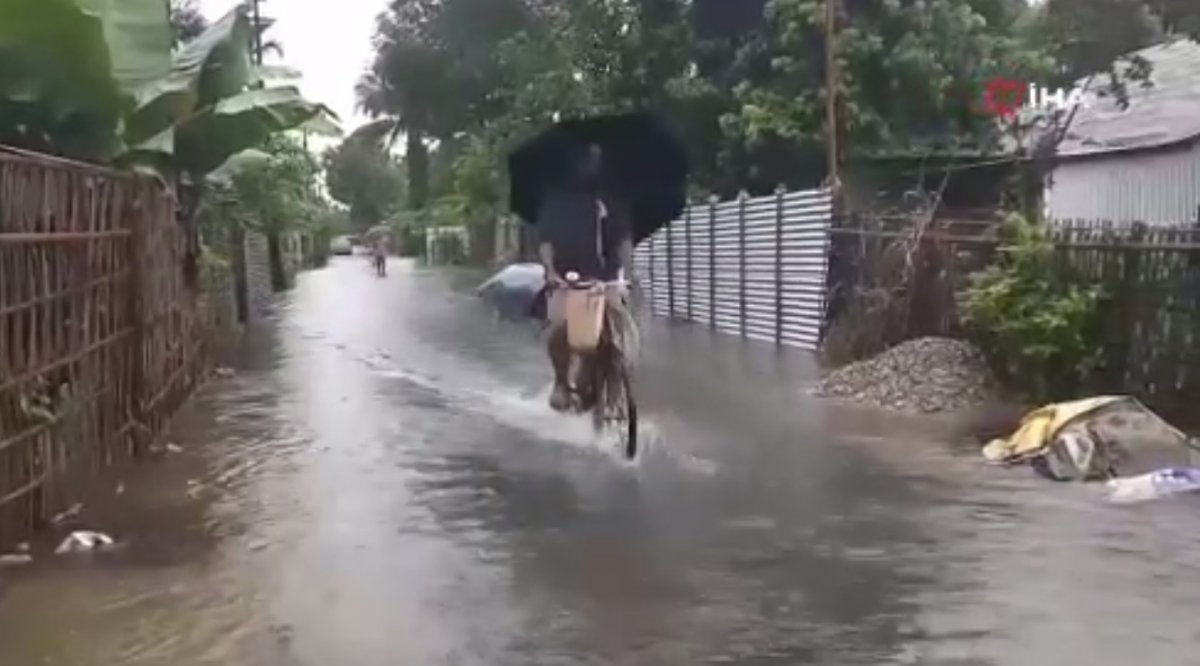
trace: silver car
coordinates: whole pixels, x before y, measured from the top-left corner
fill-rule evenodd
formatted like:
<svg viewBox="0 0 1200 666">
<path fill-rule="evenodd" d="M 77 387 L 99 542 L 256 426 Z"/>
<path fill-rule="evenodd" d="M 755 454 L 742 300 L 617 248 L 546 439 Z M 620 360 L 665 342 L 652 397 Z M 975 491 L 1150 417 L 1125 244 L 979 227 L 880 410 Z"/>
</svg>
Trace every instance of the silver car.
<svg viewBox="0 0 1200 666">
<path fill-rule="evenodd" d="M 332 254 L 346 256 L 353 254 L 353 246 L 348 236 L 338 236 L 331 241 L 330 249 Z"/>
</svg>

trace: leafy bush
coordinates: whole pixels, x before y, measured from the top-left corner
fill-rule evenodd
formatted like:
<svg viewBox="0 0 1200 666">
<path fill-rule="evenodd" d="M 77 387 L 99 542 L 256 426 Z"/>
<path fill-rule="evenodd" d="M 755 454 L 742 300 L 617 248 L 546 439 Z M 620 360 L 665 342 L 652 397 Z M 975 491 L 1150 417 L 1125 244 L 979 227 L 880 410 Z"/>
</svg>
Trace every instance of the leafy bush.
<svg viewBox="0 0 1200 666">
<path fill-rule="evenodd" d="M 1099 361 L 1097 331 L 1098 305 L 1103 293 L 1099 287 L 1086 284 L 1067 262 L 1059 260 L 1053 241 L 1045 227 L 1031 223 L 1021 216 L 1013 215 L 1007 220 L 997 262 L 970 275 L 970 285 L 963 295 L 964 321 L 974 328 L 981 342 L 1011 383 L 1029 393 L 1031 398 L 1041 400 L 1056 398 L 1075 390 L 1091 376 Z"/>
<path fill-rule="evenodd" d="M 445 233 L 433 238 L 433 251 L 434 257 L 426 258 L 443 263 L 454 265 L 460 265 L 465 264 L 467 260 L 466 249 L 461 238 L 455 233 Z"/>
</svg>

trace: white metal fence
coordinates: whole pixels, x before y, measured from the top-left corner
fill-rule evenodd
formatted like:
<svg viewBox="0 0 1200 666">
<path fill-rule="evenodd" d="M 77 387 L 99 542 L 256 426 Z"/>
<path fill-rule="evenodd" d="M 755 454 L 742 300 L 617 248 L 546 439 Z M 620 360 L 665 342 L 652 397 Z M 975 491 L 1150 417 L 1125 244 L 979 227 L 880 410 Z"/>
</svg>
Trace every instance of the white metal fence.
<svg viewBox="0 0 1200 666">
<path fill-rule="evenodd" d="M 809 349 L 816 349 L 824 316 L 832 201 L 828 189 L 778 193 L 768 196 L 690 206 L 681 218 L 638 245 L 634 264 L 648 286 L 648 296 L 653 314 L 707 324 L 719 331 Z"/>
</svg>

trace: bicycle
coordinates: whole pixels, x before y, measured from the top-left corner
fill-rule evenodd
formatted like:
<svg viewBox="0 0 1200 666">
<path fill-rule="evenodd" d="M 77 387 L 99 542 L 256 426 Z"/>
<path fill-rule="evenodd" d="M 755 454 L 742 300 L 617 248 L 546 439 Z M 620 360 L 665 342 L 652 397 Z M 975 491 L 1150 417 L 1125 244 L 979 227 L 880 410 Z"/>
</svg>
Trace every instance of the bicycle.
<svg viewBox="0 0 1200 666">
<path fill-rule="evenodd" d="M 568 387 L 573 397 L 574 411 L 581 414 L 591 411 L 595 430 L 599 433 L 610 427 L 617 427 L 627 459 L 634 459 L 638 450 L 638 409 L 633 388 L 631 361 L 626 355 L 628 351 L 614 341 L 614 323 L 608 314 L 607 301 L 609 289 L 618 288 L 626 292 L 621 296 L 628 304 L 628 284 L 623 280 L 601 282 L 581 280 L 577 274 L 568 273 L 564 289 L 568 290 L 565 301 L 568 344 L 578 365 L 588 367 L 590 376 L 583 377 L 584 390 L 576 380 L 577 371 L 570 373 Z"/>
</svg>

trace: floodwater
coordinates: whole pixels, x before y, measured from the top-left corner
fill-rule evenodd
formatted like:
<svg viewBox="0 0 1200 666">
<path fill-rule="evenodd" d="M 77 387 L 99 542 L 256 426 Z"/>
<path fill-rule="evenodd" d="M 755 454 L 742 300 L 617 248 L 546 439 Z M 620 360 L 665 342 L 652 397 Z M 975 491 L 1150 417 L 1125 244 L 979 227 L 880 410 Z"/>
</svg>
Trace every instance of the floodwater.
<svg viewBox="0 0 1200 666">
<path fill-rule="evenodd" d="M 180 418 L 174 438 L 183 451 L 113 476 L 111 496 L 86 508 L 80 523 L 112 531 L 126 546 L 96 558 L 54 558 L 37 543 L 38 564 L 0 577 L 0 664 L 306 666 L 676 664 L 773 664 L 1072 665 L 1200 663 L 1200 505 L 1191 498 L 1120 508 L 1105 506 L 1094 487 L 1040 481 L 1027 471 L 984 468 L 972 450 L 939 443 L 928 424 L 820 403 L 803 392 L 816 373 L 809 358 L 690 327 L 648 322 L 641 382 L 649 446 L 632 465 L 592 436 L 586 420 L 554 415 L 544 406 L 548 370 L 533 331 L 494 322 L 458 278 L 396 261 L 386 279 L 377 279 L 358 256 L 302 276 L 271 322 L 248 336 L 235 377 L 213 380 Z"/>
</svg>

